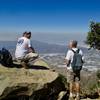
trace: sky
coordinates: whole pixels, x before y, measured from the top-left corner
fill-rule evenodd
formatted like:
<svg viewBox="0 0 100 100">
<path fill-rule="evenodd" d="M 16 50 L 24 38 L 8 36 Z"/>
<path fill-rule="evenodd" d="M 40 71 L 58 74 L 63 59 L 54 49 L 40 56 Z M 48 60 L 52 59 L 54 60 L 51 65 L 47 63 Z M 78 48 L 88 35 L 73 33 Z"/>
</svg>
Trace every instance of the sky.
<svg viewBox="0 0 100 100">
<path fill-rule="evenodd" d="M 78 38 L 79 34 L 83 39 L 81 40 L 84 40 L 87 32 L 89 31 L 89 25 L 90 21 L 94 21 L 99 22 L 100 20 L 100 0 L 0 0 L 0 31 L 1 37 L 0 35 L 0 40 L 14 40 L 20 34 L 25 31 L 32 31 L 33 35 L 33 39 L 35 39 L 34 35 L 38 37 L 36 38 L 37 40 L 39 36 L 39 40 L 42 38 L 38 35 L 44 36 L 42 35 L 46 35 L 46 38 L 42 39 L 43 41 L 47 38 L 46 42 L 47 41 L 49 36 L 53 37 L 52 36 L 56 37 L 54 39 L 54 41 L 57 37 L 57 36 L 62 38 L 66 36 L 66 40 L 67 39 L 68 34 L 71 40 L 71 35 L 73 38 L 73 36 Z M 48 39 L 51 40 L 52 38 Z M 51 36 L 51 33 L 53 35 Z M 81 36 L 85 35 L 84 36 L 84 37 Z"/>
</svg>

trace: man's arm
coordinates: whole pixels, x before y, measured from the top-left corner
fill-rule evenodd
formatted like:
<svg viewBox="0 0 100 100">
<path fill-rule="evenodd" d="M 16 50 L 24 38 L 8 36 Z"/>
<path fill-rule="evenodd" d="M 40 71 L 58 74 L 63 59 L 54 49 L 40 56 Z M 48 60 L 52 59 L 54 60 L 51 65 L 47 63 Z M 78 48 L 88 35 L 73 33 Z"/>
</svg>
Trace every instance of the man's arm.
<svg viewBox="0 0 100 100">
<path fill-rule="evenodd" d="M 70 61 L 66 59 L 64 59 L 64 61 L 67 66 L 68 68 L 70 64 Z"/>
<path fill-rule="evenodd" d="M 28 40 L 28 52 L 32 52 L 35 53 L 35 49 L 32 47 L 31 42 L 32 41 Z"/>
<path fill-rule="evenodd" d="M 35 53 L 35 49 L 33 47 L 29 47 L 28 49 L 30 53 L 31 52 Z"/>
<path fill-rule="evenodd" d="M 66 55 L 65 60 L 65 64 L 66 62 L 67 67 L 69 67 L 71 60 L 71 54 L 70 50 L 69 50 Z"/>
<path fill-rule="evenodd" d="M 82 50 L 80 50 L 80 54 L 82 55 L 82 60 L 84 64 L 85 62 L 85 60 Z"/>
</svg>

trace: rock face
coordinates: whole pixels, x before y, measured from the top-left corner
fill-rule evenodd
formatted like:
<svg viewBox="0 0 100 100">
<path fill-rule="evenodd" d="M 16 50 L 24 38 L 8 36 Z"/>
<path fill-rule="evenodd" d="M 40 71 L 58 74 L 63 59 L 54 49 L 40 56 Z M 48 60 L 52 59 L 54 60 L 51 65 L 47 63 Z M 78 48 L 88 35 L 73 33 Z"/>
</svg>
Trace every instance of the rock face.
<svg viewBox="0 0 100 100">
<path fill-rule="evenodd" d="M 67 84 L 66 83 L 66 79 L 61 75 L 56 72 L 54 72 L 50 70 L 46 69 L 47 70 L 41 69 L 37 69 L 39 70 L 33 69 L 16 68 L 7 68 L 1 65 L 0 66 L 0 100 L 9 100 L 13 99 L 17 100 L 21 99 L 22 100 L 57 100 L 58 98 L 58 96 L 61 91 L 66 91 Z"/>
<path fill-rule="evenodd" d="M 11 68 L 4 67 L 3 65 L 0 65 L 0 100 L 68 100 L 68 94 L 69 96 L 68 90 L 68 86 L 67 81 L 65 77 L 61 75 L 62 74 L 64 75 L 64 70 L 61 72 L 61 69 L 60 68 L 58 72 L 56 72 L 50 69 L 50 66 L 44 61 L 40 59 L 39 59 L 35 61 L 32 68 L 26 69 L 20 67 L 18 68 L 15 66 Z M 84 98 L 93 98 L 91 99 L 80 99 L 83 100 L 100 100 L 100 99 L 95 99 L 99 97 L 98 96 L 97 91 L 98 89 L 96 85 L 97 85 L 97 81 L 96 76 L 94 73 L 86 72 L 82 72 L 81 81 L 81 97 Z M 61 73 L 59 75 L 60 71 Z M 17 65 L 20 66 L 22 65 Z M 56 68 L 55 70 L 57 71 Z M 65 73 L 66 75 L 66 72 Z"/>
</svg>

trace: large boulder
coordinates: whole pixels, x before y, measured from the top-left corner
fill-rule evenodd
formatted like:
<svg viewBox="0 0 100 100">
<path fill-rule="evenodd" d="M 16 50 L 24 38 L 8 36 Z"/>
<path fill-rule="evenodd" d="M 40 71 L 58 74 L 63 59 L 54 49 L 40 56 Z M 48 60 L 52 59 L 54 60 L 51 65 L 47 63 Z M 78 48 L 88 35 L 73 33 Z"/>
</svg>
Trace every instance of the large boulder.
<svg viewBox="0 0 100 100">
<path fill-rule="evenodd" d="M 43 59 L 38 58 L 38 59 L 35 60 L 30 62 L 29 63 L 27 67 L 27 68 L 36 69 L 50 69 L 50 68 L 47 62 Z M 13 65 L 11 66 L 6 66 L 9 67 L 16 67 L 21 68 L 22 66 L 20 61 L 15 61 L 17 60 L 13 61 Z"/>
<path fill-rule="evenodd" d="M 67 85 L 66 78 L 63 78 L 65 77 L 61 75 L 56 72 L 54 72 L 50 70 L 38 69 L 39 70 L 33 69 L 16 68 L 8 68 L 1 65 L 0 66 L 0 100 L 9 100 L 13 99 L 18 100 L 18 99 L 25 100 L 32 100 L 30 99 L 35 100 L 57 100 L 58 96 L 61 91 L 66 91 Z"/>
<path fill-rule="evenodd" d="M 36 59 L 33 63 L 34 66 L 39 66 L 37 67 L 41 66 L 44 67 L 48 69 L 50 69 L 50 68 L 46 61 L 42 59 Z"/>
</svg>

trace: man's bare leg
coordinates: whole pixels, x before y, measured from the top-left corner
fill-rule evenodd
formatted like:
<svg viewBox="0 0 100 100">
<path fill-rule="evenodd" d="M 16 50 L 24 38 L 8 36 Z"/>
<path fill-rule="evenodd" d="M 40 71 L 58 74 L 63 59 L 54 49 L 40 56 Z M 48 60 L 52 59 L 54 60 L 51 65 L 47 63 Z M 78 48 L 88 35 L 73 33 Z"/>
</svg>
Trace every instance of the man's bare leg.
<svg viewBox="0 0 100 100">
<path fill-rule="evenodd" d="M 76 100 L 80 100 L 80 83 L 79 82 L 75 82 L 76 92 L 75 90 L 76 94 Z"/>
<path fill-rule="evenodd" d="M 73 100 L 74 99 L 73 94 L 74 90 L 73 92 L 74 88 L 74 82 L 71 82 L 70 85 L 70 93 L 69 100 Z"/>
</svg>

